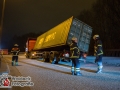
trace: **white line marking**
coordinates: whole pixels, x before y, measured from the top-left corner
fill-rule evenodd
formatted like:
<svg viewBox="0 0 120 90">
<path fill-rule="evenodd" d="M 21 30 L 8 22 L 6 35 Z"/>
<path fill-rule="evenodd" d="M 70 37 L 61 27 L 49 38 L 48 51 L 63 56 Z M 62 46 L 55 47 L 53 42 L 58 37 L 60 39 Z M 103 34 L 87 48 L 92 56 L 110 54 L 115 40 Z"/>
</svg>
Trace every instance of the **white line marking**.
<svg viewBox="0 0 120 90">
<path fill-rule="evenodd" d="M 8 64 L 5 59 L 4 59 L 7 65 L 8 71 L 8 75 L 10 72 L 10 70 Z"/>
</svg>

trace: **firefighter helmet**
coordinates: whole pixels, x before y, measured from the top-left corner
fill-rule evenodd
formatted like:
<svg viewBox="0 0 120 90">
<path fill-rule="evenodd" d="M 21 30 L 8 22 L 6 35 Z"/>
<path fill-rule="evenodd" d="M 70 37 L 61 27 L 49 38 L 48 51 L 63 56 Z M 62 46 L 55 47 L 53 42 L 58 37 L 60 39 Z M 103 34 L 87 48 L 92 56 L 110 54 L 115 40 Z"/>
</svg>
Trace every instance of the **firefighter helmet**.
<svg viewBox="0 0 120 90">
<path fill-rule="evenodd" d="M 73 37 L 72 40 L 77 43 L 77 38 L 75 37 Z"/>
<path fill-rule="evenodd" d="M 18 44 L 14 44 L 14 46 L 18 46 Z"/>
<path fill-rule="evenodd" d="M 93 36 L 94 41 L 96 38 L 99 38 L 99 34 L 98 36 L 97 34 Z"/>
</svg>

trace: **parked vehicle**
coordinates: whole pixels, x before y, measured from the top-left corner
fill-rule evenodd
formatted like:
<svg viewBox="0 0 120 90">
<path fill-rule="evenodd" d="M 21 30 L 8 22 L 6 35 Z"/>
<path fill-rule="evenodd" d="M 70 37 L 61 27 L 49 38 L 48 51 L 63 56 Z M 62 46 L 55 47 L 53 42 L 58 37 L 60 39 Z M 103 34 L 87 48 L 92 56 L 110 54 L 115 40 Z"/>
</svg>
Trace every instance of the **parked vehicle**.
<svg viewBox="0 0 120 90">
<path fill-rule="evenodd" d="M 68 60 L 70 61 L 69 57 L 69 53 L 70 49 L 69 45 L 71 42 L 71 38 L 73 37 L 77 37 L 78 41 L 78 46 L 82 52 L 88 52 L 89 50 L 89 46 L 92 33 L 92 27 L 77 19 L 72 16 L 73 17 L 71 17 L 58 25 L 49 30 L 38 37 L 33 50 L 40 51 L 43 53 L 44 62 L 45 61 L 53 63 L 58 63 L 60 60 L 65 59 L 63 60 Z M 68 52 L 65 52 L 66 51 Z"/>
<path fill-rule="evenodd" d="M 4 55 L 8 55 L 8 49 L 0 49 L 0 54 Z"/>
<path fill-rule="evenodd" d="M 40 51 L 36 51 L 32 49 L 34 48 L 36 42 L 36 38 L 28 38 L 27 42 L 26 43 L 26 47 L 25 54 L 26 58 L 31 58 L 29 59 L 37 58 L 41 58 L 42 53 L 41 55 Z"/>
</svg>

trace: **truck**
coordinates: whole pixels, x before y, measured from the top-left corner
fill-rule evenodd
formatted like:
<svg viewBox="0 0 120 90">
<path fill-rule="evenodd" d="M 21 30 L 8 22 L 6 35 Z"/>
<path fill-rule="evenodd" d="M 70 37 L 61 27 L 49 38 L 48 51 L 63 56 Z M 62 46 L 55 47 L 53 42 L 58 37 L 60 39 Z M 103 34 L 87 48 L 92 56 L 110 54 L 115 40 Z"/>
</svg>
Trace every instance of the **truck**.
<svg viewBox="0 0 120 90">
<path fill-rule="evenodd" d="M 25 53 L 26 58 L 30 58 L 31 59 L 36 58 L 40 58 L 40 52 L 33 50 L 34 47 L 36 42 L 36 38 L 32 38 L 30 36 L 27 40 L 26 44 Z"/>
<path fill-rule="evenodd" d="M 69 45 L 71 43 L 71 39 L 72 37 L 76 37 L 78 40 L 78 46 L 81 52 L 86 52 L 86 54 L 89 50 L 89 46 L 92 33 L 92 27 L 83 22 L 76 18 L 74 18 L 73 16 L 71 17 L 54 27 L 41 35 L 37 37 L 37 40 L 33 49 L 33 50 L 37 51 L 41 51 L 42 52 L 43 60 L 47 62 L 56 63 L 57 63 L 63 59 L 63 58 L 69 60 L 70 60 L 69 55 L 70 48 Z"/>
<path fill-rule="evenodd" d="M 4 55 L 8 55 L 8 49 L 0 49 L 0 54 Z"/>
</svg>

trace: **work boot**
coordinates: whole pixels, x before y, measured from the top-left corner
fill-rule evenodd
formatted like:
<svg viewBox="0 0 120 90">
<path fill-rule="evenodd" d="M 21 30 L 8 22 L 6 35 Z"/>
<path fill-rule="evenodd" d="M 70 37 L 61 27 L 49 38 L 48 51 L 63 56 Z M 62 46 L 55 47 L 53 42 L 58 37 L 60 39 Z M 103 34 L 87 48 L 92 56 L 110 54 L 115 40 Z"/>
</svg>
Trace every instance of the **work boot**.
<svg viewBox="0 0 120 90">
<path fill-rule="evenodd" d="M 72 71 L 72 75 L 75 75 L 74 71 L 73 73 Z"/>
<path fill-rule="evenodd" d="M 97 72 L 95 73 L 102 73 L 102 70 L 103 66 L 101 64 L 98 68 Z"/>
<path fill-rule="evenodd" d="M 16 62 L 16 66 L 18 66 L 18 62 Z"/>
<path fill-rule="evenodd" d="M 74 75 L 78 76 L 82 76 L 83 75 L 79 72 L 78 72 Z"/>
<path fill-rule="evenodd" d="M 102 70 L 99 70 L 95 73 L 102 73 Z"/>
</svg>

